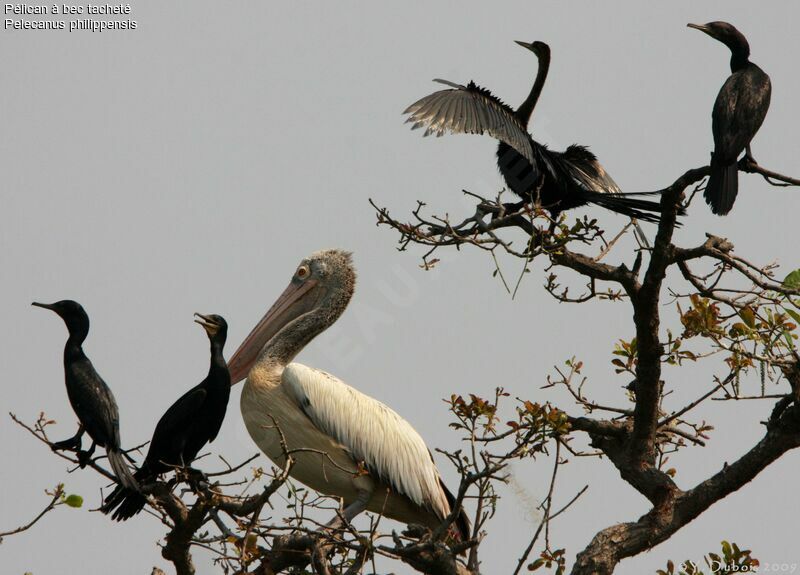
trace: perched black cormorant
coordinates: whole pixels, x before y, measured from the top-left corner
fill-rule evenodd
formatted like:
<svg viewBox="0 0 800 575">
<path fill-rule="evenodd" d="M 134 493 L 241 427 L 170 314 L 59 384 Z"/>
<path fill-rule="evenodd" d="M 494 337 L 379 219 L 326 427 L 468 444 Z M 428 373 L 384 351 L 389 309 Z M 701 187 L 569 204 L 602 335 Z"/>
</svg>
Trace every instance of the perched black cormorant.
<svg viewBox="0 0 800 575">
<path fill-rule="evenodd" d="M 230 377 L 223 353 L 227 332 L 227 324 L 221 316 L 195 314 L 199 319 L 194 320 L 205 329 L 210 340 L 211 356 L 209 372 L 205 379 L 178 399 L 162 416 L 155 428 L 147 455 L 141 467 L 134 475 L 142 485 L 177 467 L 190 465 L 202 447 L 215 439 L 221 427 L 225 415 L 230 393 Z M 118 486 L 107 498 L 100 510 L 107 514 L 114 511 L 113 518 L 119 521 L 128 519 L 144 508 L 145 498 L 142 493 Z"/>
<path fill-rule="evenodd" d="M 687 24 L 692 28 L 700 30 L 726 45 L 731 51 L 730 69 L 732 73 L 725 82 L 717 96 L 712 113 L 712 129 L 715 146 L 711 161 L 711 173 L 703 196 L 714 214 L 726 215 L 734 204 L 738 190 L 738 157 L 745 150 L 747 160 L 755 163 L 750 150 L 750 143 L 762 124 L 768 111 L 771 95 L 771 82 L 769 76 L 756 65 L 749 60 L 750 50 L 748 42 L 742 33 L 729 23 L 718 21 L 703 25 Z"/>
<path fill-rule="evenodd" d="M 52 304 L 35 303 L 31 305 L 51 310 L 58 314 L 66 324 L 69 334 L 64 350 L 64 364 L 66 388 L 70 402 L 79 420 L 78 432 L 74 437 L 54 444 L 56 449 L 68 449 L 77 451 L 82 468 L 91 457 L 97 445 L 105 448 L 112 469 L 121 485 L 135 493 L 138 485 L 125 462 L 120 443 L 119 420 L 118 408 L 112 392 L 94 368 L 82 349 L 82 344 L 88 335 L 90 323 L 88 316 L 80 304 L 71 300 L 63 300 Z M 88 433 L 93 443 L 87 452 L 81 451 L 81 439 L 84 432 Z"/>
<path fill-rule="evenodd" d="M 404 113 L 409 114 L 408 122 L 414 122 L 412 129 L 427 126 L 425 135 L 451 133 L 489 134 L 500 141 L 497 152 L 498 166 L 509 188 L 526 202 L 537 200 L 556 219 L 562 211 L 589 204 L 593 204 L 630 217 L 657 223 L 660 218 L 660 203 L 639 199 L 631 196 L 652 194 L 621 194 L 618 186 L 586 147 L 574 144 L 562 152 L 555 152 L 536 142 L 527 131 L 527 126 L 546 79 L 550 63 L 550 47 L 542 42 L 528 43 L 517 41 L 518 44 L 534 52 L 539 60 L 537 76 L 528 97 L 515 111 L 485 89 L 472 82 L 464 86 L 441 80 L 435 80 L 453 88 L 434 93 L 419 100 L 407 108 Z"/>
</svg>

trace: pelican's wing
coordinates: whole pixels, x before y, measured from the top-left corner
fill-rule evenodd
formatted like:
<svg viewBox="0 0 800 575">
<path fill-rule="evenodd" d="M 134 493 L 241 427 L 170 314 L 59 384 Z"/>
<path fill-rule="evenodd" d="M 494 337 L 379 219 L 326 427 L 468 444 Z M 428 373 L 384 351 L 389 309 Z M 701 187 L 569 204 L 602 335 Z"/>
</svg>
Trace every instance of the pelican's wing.
<svg viewBox="0 0 800 575">
<path fill-rule="evenodd" d="M 330 374 L 293 362 L 285 368 L 282 375 L 282 384 L 288 392 L 318 429 L 334 438 L 348 450 L 356 461 L 363 461 L 367 469 L 381 481 L 407 497 L 416 504 L 430 509 L 444 518 L 450 510 L 446 497 L 440 486 L 440 477 L 424 441 L 411 425 L 386 405 L 356 390 Z"/>
<path fill-rule="evenodd" d="M 513 110 L 485 89 L 478 86 L 472 82 L 464 86 L 441 80 L 435 80 L 454 88 L 435 92 L 419 100 L 407 108 L 403 113 L 410 115 L 406 122 L 413 123 L 412 130 L 426 126 L 425 135 L 435 134 L 441 136 L 448 131 L 452 133 L 487 134 L 509 145 L 527 159 L 533 165 L 537 165 L 529 134 L 514 114 Z"/>
</svg>

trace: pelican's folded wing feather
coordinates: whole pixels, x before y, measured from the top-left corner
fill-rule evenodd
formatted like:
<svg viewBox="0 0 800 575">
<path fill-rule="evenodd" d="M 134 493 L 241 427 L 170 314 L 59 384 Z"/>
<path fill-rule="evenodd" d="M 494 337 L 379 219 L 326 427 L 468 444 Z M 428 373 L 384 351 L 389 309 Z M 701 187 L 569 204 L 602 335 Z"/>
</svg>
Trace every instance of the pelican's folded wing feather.
<svg viewBox="0 0 800 575">
<path fill-rule="evenodd" d="M 363 461 L 368 470 L 386 484 L 415 503 L 432 510 L 443 518 L 450 510 L 440 483 L 440 477 L 424 441 L 411 425 L 386 405 L 356 390 L 330 374 L 294 362 L 285 368 L 282 375 L 282 384 L 317 428 L 334 438 L 348 450 L 356 461 Z"/>
</svg>

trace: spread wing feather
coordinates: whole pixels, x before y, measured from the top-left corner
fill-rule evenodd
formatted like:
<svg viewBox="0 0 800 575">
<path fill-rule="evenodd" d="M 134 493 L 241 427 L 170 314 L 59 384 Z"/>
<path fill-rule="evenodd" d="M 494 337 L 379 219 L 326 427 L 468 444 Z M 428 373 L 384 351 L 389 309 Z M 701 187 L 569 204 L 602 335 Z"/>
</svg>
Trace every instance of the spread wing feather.
<svg viewBox="0 0 800 575">
<path fill-rule="evenodd" d="M 485 89 L 470 82 L 467 87 L 442 80 L 435 80 L 453 88 L 435 92 L 422 98 L 407 108 L 403 113 L 409 115 L 407 122 L 412 124 L 412 130 L 425 126 L 425 136 L 434 134 L 438 137 L 448 133 L 487 134 L 512 147 L 534 165 L 536 161 L 529 134 L 514 114 L 513 110 Z"/>
<path fill-rule="evenodd" d="M 559 154 L 562 168 L 578 185 L 587 190 L 600 193 L 621 194 L 620 188 L 597 160 L 596 156 L 584 146 L 572 145 L 564 153 Z"/>
<path fill-rule="evenodd" d="M 445 515 L 450 510 L 440 486 L 440 477 L 424 441 L 408 422 L 384 404 L 363 394 L 329 374 L 300 364 L 292 363 L 285 368 L 282 375 L 282 384 L 316 427 L 337 440 L 351 453 L 355 461 L 363 461 L 370 472 L 376 474 L 380 480 L 415 503 Z"/>
</svg>

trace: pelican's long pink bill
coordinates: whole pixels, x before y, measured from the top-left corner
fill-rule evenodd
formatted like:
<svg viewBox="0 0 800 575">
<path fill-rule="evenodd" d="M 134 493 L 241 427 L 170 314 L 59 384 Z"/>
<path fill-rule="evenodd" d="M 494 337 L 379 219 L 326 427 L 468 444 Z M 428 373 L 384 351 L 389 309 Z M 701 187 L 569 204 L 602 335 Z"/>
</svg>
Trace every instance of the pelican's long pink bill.
<svg viewBox="0 0 800 575">
<path fill-rule="evenodd" d="M 231 378 L 231 386 L 246 378 L 250 370 L 258 358 L 263 348 L 275 334 L 279 332 L 281 328 L 300 315 L 310 310 L 316 301 L 304 301 L 304 296 L 318 284 L 314 279 L 299 284 L 293 281 L 284 291 L 278 299 L 269 309 L 228 361 L 228 366 Z"/>
</svg>

